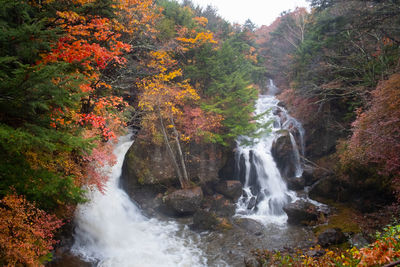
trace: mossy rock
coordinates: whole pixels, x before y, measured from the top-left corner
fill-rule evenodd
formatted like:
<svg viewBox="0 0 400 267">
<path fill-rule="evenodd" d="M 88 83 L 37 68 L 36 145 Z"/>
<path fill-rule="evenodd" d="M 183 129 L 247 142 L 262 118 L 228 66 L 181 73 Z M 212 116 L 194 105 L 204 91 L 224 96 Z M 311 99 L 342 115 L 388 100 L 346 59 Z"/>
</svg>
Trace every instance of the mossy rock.
<svg viewBox="0 0 400 267">
<path fill-rule="evenodd" d="M 328 217 L 328 222 L 323 225 L 319 225 L 314 228 L 314 231 L 317 236 L 328 229 L 337 228 L 341 229 L 342 232 L 347 233 L 360 233 L 361 231 L 359 225 L 355 222 L 354 217 L 358 216 L 358 212 L 352 208 L 345 204 L 337 203 L 332 202 L 327 204 L 335 209 L 333 214 Z"/>
</svg>

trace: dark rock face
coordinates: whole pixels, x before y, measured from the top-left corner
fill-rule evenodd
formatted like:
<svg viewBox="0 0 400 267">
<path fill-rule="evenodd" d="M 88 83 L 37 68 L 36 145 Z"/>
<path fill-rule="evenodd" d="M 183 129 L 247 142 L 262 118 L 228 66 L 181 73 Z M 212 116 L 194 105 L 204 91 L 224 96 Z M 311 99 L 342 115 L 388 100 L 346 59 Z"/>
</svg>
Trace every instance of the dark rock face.
<svg viewBox="0 0 400 267">
<path fill-rule="evenodd" d="M 333 177 L 323 177 L 318 181 L 310 188 L 309 195 L 312 198 L 325 198 L 336 199 L 337 197 L 337 183 Z"/>
<path fill-rule="evenodd" d="M 318 244 L 319 244 L 323 247 L 327 247 L 331 245 L 335 245 L 340 244 L 346 241 L 346 238 L 342 231 L 338 228 L 332 228 L 326 230 L 320 234 L 318 236 Z"/>
<path fill-rule="evenodd" d="M 310 186 L 314 184 L 318 179 L 314 173 L 314 168 L 308 165 L 305 165 L 303 171 L 302 177 L 304 180 L 304 185 L 306 186 Z"/>
<path fill-rule="evenodd" d="M 220 181 L 217 185 L 216 183 L 215 189 L 217 192 L 231 199 L 235 202 L 236 202 L 241 195 L 242 193 L 242 185 L 240 181 L 232 180 L 228 180 L 224 181 Z"/>
<path fill-rule="evenodd" d="M 201 203 L 203 199 L 203 195 L 202 191 L 200 187 L 196 187 L 194 188 L 177 190 L 169 194 L 163 198 L 163 202 L 167 211 L 171 211 L 172 214 L 177 216 L 184 215 L 191 215 L 195 213 L 200 207 Z"/>
<path fill-rule="evenodd" d="M 215 213 L 213 212 L 203 210 L 199 210 L 194 214 L 193 219 L 193 223 L 192 228 L 196 230 L 214 230 L 218 227 L 219 222 Z"/>
<path fill-rule="evenodd" d="M 281 130 L 281 134 L 273 143 L 271 149 L 271 153 L 273 157 L 282 176 L 288 178 L 295 177 L 295 159 L 292 144 L 290 138 L 289 131 L 285 130 Z"/>
<path fill-rule="evenodd" d="M 316 222 L 320 216 L 322 214 L 321 213 L 318 209 L 318 207 L 304 200 L 299 200 L 293 203 L 290 203 L 284 206 L 283 209 L 286 213 L 288 216 L 288 223 L 302 225 L 308 225 Z"/>
<path fill-rule="evenodd" d="M 303 177 L 293 177 L 287 178 L 285 177 L 284 179 L 287 185 L 288 189 L 296 191 L 298 190 L 302 190 L 304 188 L 305 184 L 305 178 Z"/>
<path fill-rule="evenodd" d="M 235 177 L 235 173 L 237 166 L 236 162 L 234 149 L 230 149 L 224 152 L 226 156 L 225 165 L 219 170 L 218 175 L 221 179 L 226 180 L 232 179 L 232 177 Z M 228 147 L 233 148 L 235 148 L 237 144 L 233 143 Z"/>
</svg>

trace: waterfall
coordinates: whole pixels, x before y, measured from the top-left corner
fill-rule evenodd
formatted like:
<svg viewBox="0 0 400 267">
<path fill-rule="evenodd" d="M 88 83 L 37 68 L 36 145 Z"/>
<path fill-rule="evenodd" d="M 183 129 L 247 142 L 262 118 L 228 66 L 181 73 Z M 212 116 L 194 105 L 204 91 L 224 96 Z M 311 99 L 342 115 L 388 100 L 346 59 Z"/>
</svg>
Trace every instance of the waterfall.
<svg viewBox="0 0 400 267">
<path fill-rule="evenodd" d="M 207 261 L 199 248 L 194 244 L 198 241 L 184 234 L 190 230 L 179 229 L 179 224 L 172 222 L 162 222 L 158 220 L 146 218 L 123 190 L 118 187 L 124 157 L 132 142 L 129 135 L 121 138 L 115 148 L 114 153 L 117 157 L 117 162 L 110 170 L 109 180 L 106 186 L 106 192 L 103 194 L 96 190 L 89 191 L 88 196 L 89 202 L 78 206 L 75 218 L 76 227 L 74 236 L 75 242 L 71 250 L 71 252 L 87 261 L 95 263 L 99 266 L 149 267 L 158 266 L 207 266 Z"/>
<path fill-rule="evenodd" d="M 300 122 L 290 116 L 283 107 L 278 106 L 279 101 L 274 96 L 278 90 L 271 80 L 269 88 L 268 95 L 260 95 L 256 105 L 256 114 L 263 114 L 258 122 L 265 123 L 272 120 L 272 132 L 264 134 L 254 140 L 249 137 L 242 136 L 238 138 L 235 157 L 236 161 L 236 178 L 240 179 L 244 185 L 242 196 L 238 199 L 236 214 L 239 216 L 249 217 L 265 223 L 285 224 L 287 220 L 287 216 L 283 210 L 283 206 L 297 199 L 296 193 L 288 189 L 272 156 L 271 150 L 274 140 L 280 136 L 282 130 L 288 130 L 293 153 L 295 176 L 300 177 L 303 171 L 302 164 L 302 156 L 304 156 L 304 130 Z M 296 141 L 295 135 L 297 135 L 298 143 Z M 252 142 L 242 142 L 244 141 L 254 141 Z"/>
</svg>

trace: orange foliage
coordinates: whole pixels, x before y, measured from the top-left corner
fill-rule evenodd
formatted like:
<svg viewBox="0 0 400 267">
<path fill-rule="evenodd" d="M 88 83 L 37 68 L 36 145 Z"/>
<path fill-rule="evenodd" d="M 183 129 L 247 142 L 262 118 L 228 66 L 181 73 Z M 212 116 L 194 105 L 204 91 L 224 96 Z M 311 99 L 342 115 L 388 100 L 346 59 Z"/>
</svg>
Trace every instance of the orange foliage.
<svg viewBox="0 0 400 267">
<path fill-rule="evenodd" d="M 42 266 L 41 257 L 47 256 L 55 243 L 54 237 L 54 233 L 63 223 L 53 215 L 48 214 L 41 210 L 35 207 L 35 205 L 26 201 L 24 197 L 13 194 L 4 197 L 0 202 L 0 257 L 6 261 L 6 266 L 16 266 L 20 264 L 31 266 Z"/>
</svg>

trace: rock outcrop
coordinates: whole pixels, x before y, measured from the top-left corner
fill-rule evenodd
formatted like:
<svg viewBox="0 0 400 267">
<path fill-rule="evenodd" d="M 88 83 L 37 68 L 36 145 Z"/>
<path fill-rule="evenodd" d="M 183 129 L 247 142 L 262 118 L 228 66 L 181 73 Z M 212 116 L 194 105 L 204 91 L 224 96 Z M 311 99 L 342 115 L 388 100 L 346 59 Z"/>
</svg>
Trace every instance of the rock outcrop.
<svg viewBox="0 0 400 267">
<path fill-rule="evenodd" d="M 128 194 L 133 199 L 146 211 L 151 209 L 148 203 L 152 203 L 158 194 L 162 194 L 166 193 L 167 189 L 180 187 L 174 166 L 170 156 L 164 144 L 155 144 L 137 136 L 135 141 L 127 153 L 124 161 L 121 178 L 121 186 Z M 186 155 L 186 152 L 191 158 L 186 160 L 186 166 L 188 175 L 193 182 L 200 185 L 205 185 L 210 182 L 213 186 L 219 180 L 218 175 L 219 170 L 224 166 L 228 155 L 227 148 L 214 144 L 199 144 L 192 142 L 193 143 L 183 144 L 183 149 Z M 209 194 L 214 194 L 214 189 L 212 186 Z"/>
<path fill-rule="evenodd" d="M 318 220 L 318 219 L 325 213 L 318 208 L 318 207 L 311 203 L 305 200 L 301 199 L 293 203 L 290 203 L 284 206 L 283 209 L 286 213 L 288 217 L 288 223 L 292 224 L 303 225 L 310 225 L 315 224 Z"/>
<path fill-rule="evenodd" d="M 203 199 L 203 195 L 202 191 L 200 187 L 193 187 L 195 188 L 177 190 L 170 193 L 163 197 L 162 199 L 164 206 L 164 211 L 168 214 L 177 216 L 188 215 L 192 215 L 199 210 Z"/>
</svg>

